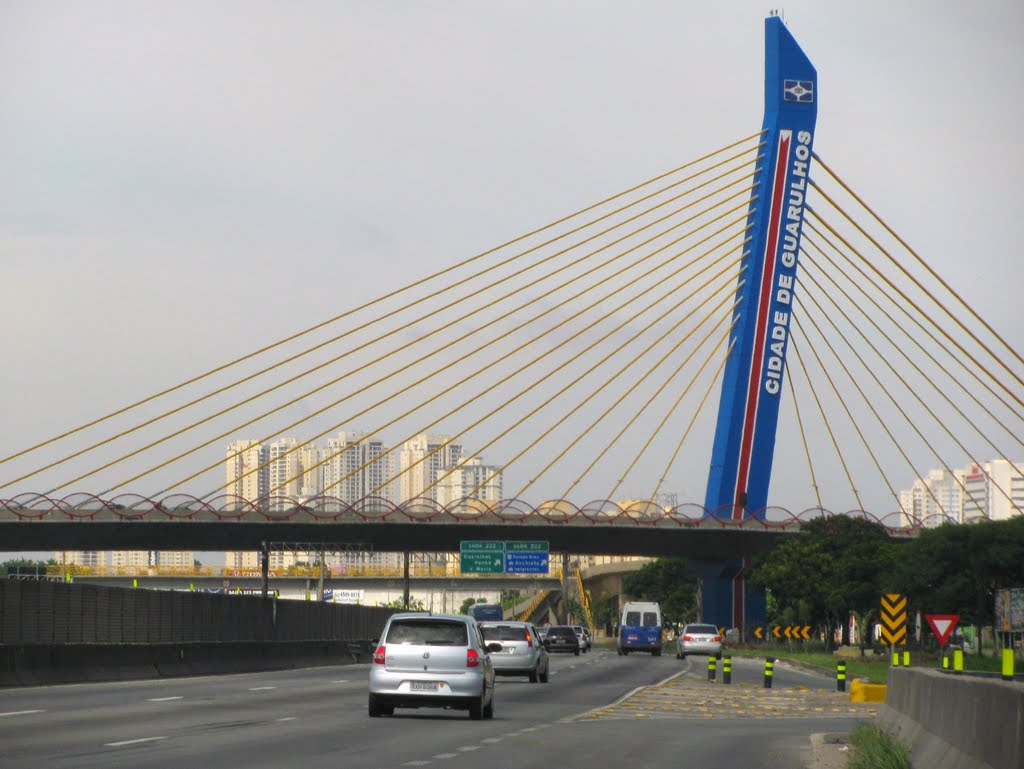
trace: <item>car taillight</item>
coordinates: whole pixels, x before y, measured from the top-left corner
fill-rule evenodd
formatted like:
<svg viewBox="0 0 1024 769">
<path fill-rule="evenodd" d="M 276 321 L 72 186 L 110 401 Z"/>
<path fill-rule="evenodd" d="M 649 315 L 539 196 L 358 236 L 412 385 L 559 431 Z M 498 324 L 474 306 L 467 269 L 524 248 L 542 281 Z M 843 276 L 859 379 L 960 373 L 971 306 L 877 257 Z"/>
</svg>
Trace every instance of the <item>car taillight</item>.
<svg viewBox="0 0 1024 769">
<path fill-rule="evenodd" d="M 533 647 L 533 639 L 531 634 L 527 632 L 526 636 L 526 640 L 528 645 L 528 649 Z"/>
<path fill-rule="evenodd" d="M 385 654 L 386 650 L 384 645 L 378 646 L 373 655 L 373 662 L 376 664 L 385 664 Z"/>
<path fill-rule="evenodd" d="M 479 656 L 477 652 L 473 649 L 467 649 L 467 659 L 466 664 L 468 668 L 473 667 L 479 666 L 480 662 Z"/>
<path fill-rule="evenodd" d="M 685 635 L 683 639 L 683 640 L 687 642 L 690 642 L 695 641 L 693 637 L 689 635 Z"/>
<path fill-rule="evenodd" d="M 722 640 L 720 636 L 716 636 L 711 640 L 714 642 L 721 642 L 721 640 Z"/>
</svg>

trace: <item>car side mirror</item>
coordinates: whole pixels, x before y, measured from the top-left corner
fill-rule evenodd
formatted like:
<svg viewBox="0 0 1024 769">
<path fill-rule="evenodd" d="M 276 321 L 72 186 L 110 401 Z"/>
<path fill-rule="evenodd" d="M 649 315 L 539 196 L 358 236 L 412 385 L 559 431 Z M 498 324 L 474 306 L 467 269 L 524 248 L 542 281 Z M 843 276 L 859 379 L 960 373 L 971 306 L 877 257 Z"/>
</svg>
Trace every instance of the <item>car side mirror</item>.
<svg viewBox="0 0 1024 769">
<path fill-rule="evenodd" d="M 500 652 L 502 649 L 502 645 L 497 642 L 491 642 L 487 644 L 486 648 L 488 652 Z"/>
</svg>

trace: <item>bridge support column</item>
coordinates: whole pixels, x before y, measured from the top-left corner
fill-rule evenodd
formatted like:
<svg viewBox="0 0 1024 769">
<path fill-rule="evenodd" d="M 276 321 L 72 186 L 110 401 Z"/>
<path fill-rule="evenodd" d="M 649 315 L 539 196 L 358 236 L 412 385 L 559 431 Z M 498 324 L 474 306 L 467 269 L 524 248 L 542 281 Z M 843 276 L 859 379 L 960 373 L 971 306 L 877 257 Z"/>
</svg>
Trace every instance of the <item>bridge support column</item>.
<svg viewBox="0 0 1024 769">
<path fill-rule="evenodd" d="M 269 546 L 267 542 L 262 541 L 260 547 L 261 581 L 262 597 L 265 598 L 268 596 L 269 575 Z"/>
<path fill-rule="evenodd" d="M 569 620 L 567 582 L 567 575 L 569 567 L 569 552 L 564 550 L 561 554 L 561 603 L 562 609 L 561 616 L 557 618 L 560 624 L 566 624 Z"/>
<path fill-rule="evenodd" d="M 410 600 L 410 553 L 407 549 L 404 553 L 404 577 L 403 600 L 403 606 L 405 610 L 409 610 Z"/>
</svg>

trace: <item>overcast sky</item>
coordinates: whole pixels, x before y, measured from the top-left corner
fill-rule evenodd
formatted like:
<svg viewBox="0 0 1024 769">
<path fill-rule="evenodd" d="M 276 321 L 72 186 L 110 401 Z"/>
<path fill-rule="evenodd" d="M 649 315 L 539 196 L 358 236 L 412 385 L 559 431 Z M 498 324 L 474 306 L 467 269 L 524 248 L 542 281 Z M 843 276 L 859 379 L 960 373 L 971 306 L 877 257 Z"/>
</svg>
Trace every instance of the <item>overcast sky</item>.
<svg viewBox="0 0 1024 769">
<path fill-rule="evenodd" d="M 102 2 L 2 1 L 0 5 L 0 320 L 5 371 L 0 386 L 0 454 L 9 454 L 605 197 L 758 130 L 763 110 L 764 3 L 596 2 Z M 815 149 L 1018 349 L 1024 348 L 1021 249 L 1017 240 L 1024 161 L 1020 135 L 1024 121 L 1024 5 L 1017 0 L 994 2 L 815 2 L 787 2 L 784 19 L 819 71 L 819 115 Z M 669 485 L 686 501 L 702 501 L 706 466 Z M 812 500 L 773 485 L 773 501 L 801 508 Z M 597 486 L 580 490 L 583 500 L 604 496 Z M 2 492 L 40 491 L 32 482 Z"/>
</svg>

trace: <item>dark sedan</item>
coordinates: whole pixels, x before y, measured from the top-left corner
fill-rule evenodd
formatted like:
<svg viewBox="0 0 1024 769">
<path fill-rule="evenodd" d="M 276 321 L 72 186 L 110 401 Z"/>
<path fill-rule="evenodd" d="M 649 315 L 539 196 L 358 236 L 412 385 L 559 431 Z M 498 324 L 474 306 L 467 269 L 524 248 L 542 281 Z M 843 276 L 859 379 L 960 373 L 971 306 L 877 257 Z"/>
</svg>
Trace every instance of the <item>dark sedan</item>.
<svg viewBox="0 0 1024 769">
<path fill-rule="evenodd" d="M 553 626 L 549 628 L 544 639 L 544 646 L 551 652 L 571 652 L 578 656 L 580 653 L 580 644 L 579 639 L 573 627 L 569 626 Z"/>
</svg>

